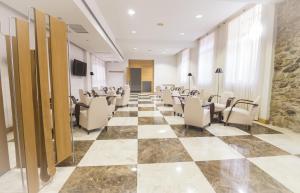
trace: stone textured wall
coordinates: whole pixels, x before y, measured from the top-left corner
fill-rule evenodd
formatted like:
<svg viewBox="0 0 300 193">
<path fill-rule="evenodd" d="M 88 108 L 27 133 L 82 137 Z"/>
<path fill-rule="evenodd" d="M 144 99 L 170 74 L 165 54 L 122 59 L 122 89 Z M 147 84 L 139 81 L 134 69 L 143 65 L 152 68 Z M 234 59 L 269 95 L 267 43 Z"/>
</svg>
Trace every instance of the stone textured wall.
<svg viewBox="0 0 300 193">
<path fill-rule="evenodd" d="M 300 132 L 300 0 L 287 0 L 277 5 L 276 9 L 277 13 L 277 36 L 275 52 L 274 76 L 273 81 L 271 107 L 271 121 L 273 125 L 288 128 L 297 132 Z"/>
</svg>

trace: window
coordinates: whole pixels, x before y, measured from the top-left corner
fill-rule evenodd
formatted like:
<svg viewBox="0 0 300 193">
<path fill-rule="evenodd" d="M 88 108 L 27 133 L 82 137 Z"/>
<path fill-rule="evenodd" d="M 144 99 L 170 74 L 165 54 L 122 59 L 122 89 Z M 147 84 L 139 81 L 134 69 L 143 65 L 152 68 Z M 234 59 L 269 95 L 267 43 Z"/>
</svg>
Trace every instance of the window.
<svg viewBox="0 0 300 193">
<path fill-rule="evenodd" d="M 225 88 L 232 90 L 236 93 L 241 97 L 246 97 L 248 98 L 253 97 L 253 92 L 257 89 L 259 80 L 260 70 L 259 68 L 260 64 L 260 57 L 259 57 L 261 46 L 261 33 L 262 29 L 261 24 L 261 5 L 258 5 L 253 8 L 247 11 L 235 19 L 231 21 L 228 25 L 228 36 L 226 60 L 225 69 Z"/>
<path fill-rule="evenodd" d="M 190 54 L 189 49 L 186 49 L 182 51 L 181 55 L 180 72 L 180 82 L 182 83 L 186 83 L 188 79 L 187 77 L 189 69 L 189 64 L 190 60 L 189 62 Z"/>
<path fill-rule="evenodd" d="M 198 69 L 198 85 L 203 88 L 207 88 L 212 86 L 213 79 L 212 78 L 213 74 L 214 60 L 214 51 L 215 37 L 215 33 L 212 33 L 199 41 L 199 50 Z"/>
<path fill-rule="evenodd" d="M 106 75 L 105 62 L 100 59 L 94 56 L 91 56 L 91 60 L 92 70 L 94 73 L 94 75 L 92 77 L 92 87 L 96 87 L 100 88 L 102 86 L 106 86 Z"/>
</svg>

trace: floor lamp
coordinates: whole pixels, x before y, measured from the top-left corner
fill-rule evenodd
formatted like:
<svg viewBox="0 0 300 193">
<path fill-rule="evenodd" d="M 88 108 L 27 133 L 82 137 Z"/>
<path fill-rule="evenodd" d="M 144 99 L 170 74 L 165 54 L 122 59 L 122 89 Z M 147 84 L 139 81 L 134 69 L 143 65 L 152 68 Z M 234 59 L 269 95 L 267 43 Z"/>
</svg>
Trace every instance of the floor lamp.
<svg viewBox="0 0 300 193">
<path fill-rule="evenodd" d="M 217 68 L 215 72 L 218 76 L 218 81 L 217 94 L 217 104 L 219 101 L 219 78 L 221 73 L 223 73 L 223 72 L 222 68 Z"/>
<path fill-rule="evenodd" d="M 191 84 L 190 86 L 191 81 L 192 73 L 188 73 L 189 81 L 189 92 L 190 90 Z"/>
</svg>

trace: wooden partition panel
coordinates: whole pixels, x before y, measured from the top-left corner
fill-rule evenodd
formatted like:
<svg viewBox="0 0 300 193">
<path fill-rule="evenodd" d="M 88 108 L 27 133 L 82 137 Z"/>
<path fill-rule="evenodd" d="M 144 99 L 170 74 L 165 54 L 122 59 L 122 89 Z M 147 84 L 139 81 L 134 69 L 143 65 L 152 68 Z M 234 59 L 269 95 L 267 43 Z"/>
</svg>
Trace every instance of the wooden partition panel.
<svg viewBox="0 0 300 193">
<path fill-rule="evenodd" d="M 55 18 L 50 16 L 50 53 L 51 69 L 52 101 L 54 124 L 55 134 L 56 152 L 57 164 L 72 155 L 72 150 L 71 131 L 70 124 L 69 99 L 68 94 L 69 90 L 68 83 L 68 78 L 69 70 L 68 65 L 67 42 L 67 27 L 65 23 Z"/>
<path fill-rule="evenodd" d="M 5 119 L 4 110 L 2 90 L 1 75 L 0 76 L 0 156 L 0 176 L 7 172 L 10 168 L 9 161 L 8 146 L 7 142 L 6 129 Z M 1 71 L 1 65 L 0 67 L 0 73 Z"/>
<path fill-rule="evenodd" d="M 16 31 L 17 43 L 18 61 L 13 65 L 16 66 L 14 74 L 18 76 L 19 84 L 19 94 L 17 100 L 20 101 L 20 114 L 18 114 L 22 123 L 24 143 L 24 148 L 26 164 L 26 168 L 27 184 L 28 192 L 33 193 L 38 192 L 39 184 L 38 177 L 37 158 L 36 151 L 35 128 L 34 112 L 33 105 L 32 82 L 31 61 L 30 56 L 29 33 L 29 26 L 28 22 L 16 19 Z"/>
<path fill-rule="evenodd" d="M 50 104 L 49 81 L 48 61 L 47 48 L 46 29 L 45 14 L 39 11 L 35 9 L 35 28 L 36 48 L 37 70 L 38 73 L 37 78 L 37 83 L 39 90 L 38 97 L 39 95 L 39 105 L 40 119 L 42 128 L 40 129 L 42 141 L 41 139 L 41 148 L 42 154 L 46 162 L 48 170 L 48 174 L 52 176 L 55 174 L 55 170 L 54 151 L 52 143 L 52 128 L 50 113 Z"/>
<path fill-rule="evenodd" d="M 16 116 L 16 109 L 19 115 L 21 113 L 20 108 L 21 103 L 17 100 L 15 104 L 15 102 L 14 95 L 15 97 L 19 95 L 19 93 L 17 93 L 19 90 L 19 78 L 17 75 L 13 76 L 13 71 L 18 71 L 18 64 L 17 66 L 18 60 L 17 39 L 14 37 L 6 36 L 6 45 L 7 57 L 8 69 L 9 83 L 10 89 L 11 105 L 12 109 L 13 127 L 14 138 L 16 159 L 16 166 L 19 167 L 24 167 L 25 165 L 24 143 L 22 124 L 20 119 L 21 118 Z M 17 95 L 15 96 L 14 90 L 13 84 L 15 85 L 16 89 L 16 94 Z M 15 65 L 11 64 L 13 60 Z M 17 130 L 17 122 L 18 124 L 18 133 Z M 11 37 L 12 41 L 10 39 Z M 18 148 L 20 147 L 21 149 Z M 21 159 L 20 157 L 21 154 Z"/>
</svg>

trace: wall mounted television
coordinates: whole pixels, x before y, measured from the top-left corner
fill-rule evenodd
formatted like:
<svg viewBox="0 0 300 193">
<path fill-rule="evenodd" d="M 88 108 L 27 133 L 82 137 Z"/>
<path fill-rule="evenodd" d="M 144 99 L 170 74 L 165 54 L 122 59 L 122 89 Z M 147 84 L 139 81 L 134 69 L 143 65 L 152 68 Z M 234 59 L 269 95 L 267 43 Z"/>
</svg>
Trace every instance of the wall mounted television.
<svg viewBox="0 0 300 193">
<path fill-rule="evenodd" d="M 86 76 L 87 74 L 87 63 L 74 59 L 72 65 L 72 74 L 76 76 Z"/>
</svg>

